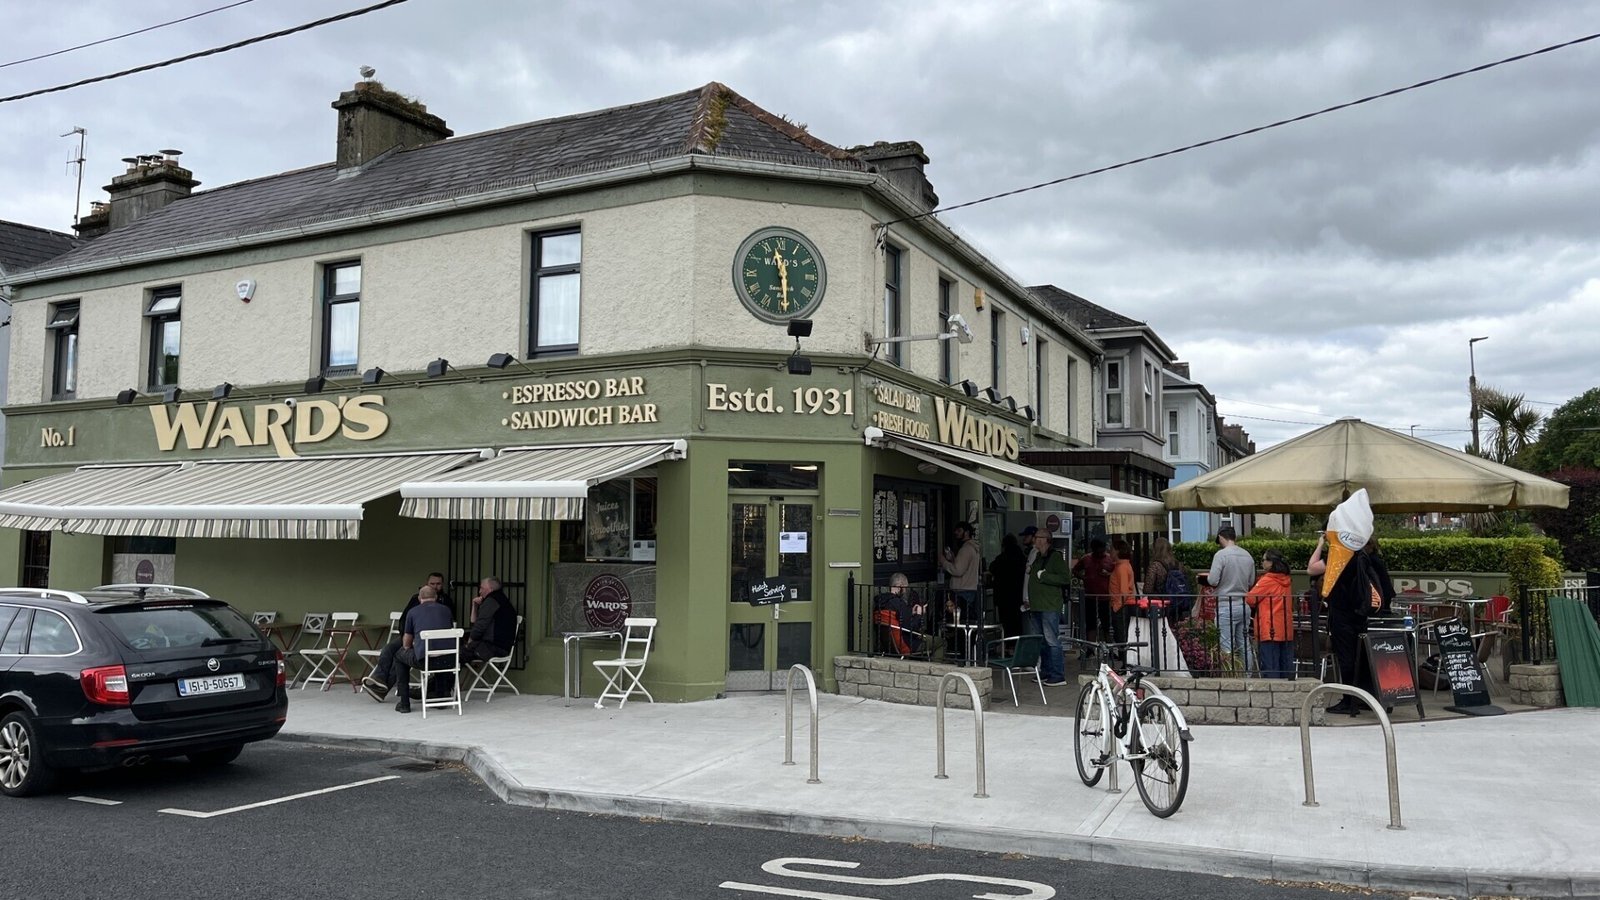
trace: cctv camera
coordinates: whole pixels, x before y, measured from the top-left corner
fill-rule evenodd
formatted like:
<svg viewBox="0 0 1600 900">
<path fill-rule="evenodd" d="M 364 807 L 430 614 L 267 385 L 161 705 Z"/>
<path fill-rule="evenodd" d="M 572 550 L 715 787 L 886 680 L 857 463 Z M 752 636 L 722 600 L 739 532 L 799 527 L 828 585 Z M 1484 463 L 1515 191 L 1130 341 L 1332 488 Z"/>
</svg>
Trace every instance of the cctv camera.
<svg viewBox="0 0 1600 900">
<path fill-rule="evenodd" d="M 284 405 L 285 405 L 292 409 L 298 404 L 296 398 L 291 397 L 287 398 L 283 401 Z"/>
</svg>

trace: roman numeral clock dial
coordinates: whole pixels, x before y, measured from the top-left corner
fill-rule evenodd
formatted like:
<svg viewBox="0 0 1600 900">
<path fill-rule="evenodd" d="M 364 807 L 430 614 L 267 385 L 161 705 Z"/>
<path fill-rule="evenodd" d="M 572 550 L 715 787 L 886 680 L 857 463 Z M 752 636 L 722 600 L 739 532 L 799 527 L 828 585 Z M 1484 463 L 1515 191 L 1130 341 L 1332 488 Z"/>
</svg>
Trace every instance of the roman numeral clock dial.
<svg viewBox="0 0 1600 900">
<path fill-rule="evenodd" d="M 745 307 L 759 319 L 776 324 L 785 324 L 792 319 L 810 317 L 822 300 L 826 284 L 826 272 L 822 257 L 811 240 L 793 229 L 772 226 L 759 229 L 744 240 L 733 262 L 732 276 L 735 289 Z"/>
</svg>

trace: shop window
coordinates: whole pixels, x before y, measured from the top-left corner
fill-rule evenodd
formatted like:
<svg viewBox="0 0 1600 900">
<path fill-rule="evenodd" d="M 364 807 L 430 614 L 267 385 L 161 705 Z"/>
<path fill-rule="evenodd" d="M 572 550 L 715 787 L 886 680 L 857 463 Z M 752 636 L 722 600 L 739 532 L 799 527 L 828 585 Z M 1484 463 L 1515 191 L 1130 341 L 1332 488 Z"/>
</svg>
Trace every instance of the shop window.
<svg viewBox="0 0 1600 900">
<path fill-rule="evenodd" d="M 80 305 L 78 301 L 55 304 L 46 328 L 53 334 L 52 399 L 61 400 L 75 398 L 78 378 L 78 350 Z"/>
<path fill-rule="evenodd" d="M 531 293 L 529 321 L 530 333 L 529 348 L 531 356 L 576 352 L 579 346 L 582 237 L 579 228 L 533 234 Z"/>
<path fill-rule="evenodd" d="M 323 273 L 323 321 L 321 370 L 325 373 L 349 374 L 358 368 L 358 350 L 362 269 L 359 260 L 325 265 Z"/>
<path fill-rule="evenodd" d="M 657 483 L 655 478 L 623 478 L 604 482 L 591 488 L 585 506 L 585 518 L 580 521 L 562 521 L 558 537 L 558 562 L 654 561 L 657 530 Z"/>
<path fill-rule="evenodd" d="M 112 559 L 111 580 L 115 583 L 164 584 L 176 584 L 176 539 L 168 537 L 135 537 L 116 537 L 111 539 Z"/>
<path fill-rule="evenodd" d="M 182 292 L 178 286 L 153 290 L 145 315 L 149 323 L 149 358 L 146 384 L 152 391 L 177 385 L 179 372 Z"/>
<path fill-rule="evenodd" d="M 21 586 L 33 588 L 49 588 L 49 580 L 51 531 L 23 531 L 22 549 Z"/>
<path fill-rule="evenodd" d="M 731 461 L 728 467 L 729 489 L 788 490 L 816 490 L 819 485 L 819 468 L 816 464 L 796 463 L 775 463 L 744 461 Z"/>
<path fill-rule="evenodd" d="M 874 562 L 878 564 L 893 564 L 899 567 L 914 569 L 933 564 L 937 556 L 938 535 L 934 505 L 934 488 L 912 484 L 899 484 L 879 480 L 873 495 L 873 542 Z"/>
</svg>

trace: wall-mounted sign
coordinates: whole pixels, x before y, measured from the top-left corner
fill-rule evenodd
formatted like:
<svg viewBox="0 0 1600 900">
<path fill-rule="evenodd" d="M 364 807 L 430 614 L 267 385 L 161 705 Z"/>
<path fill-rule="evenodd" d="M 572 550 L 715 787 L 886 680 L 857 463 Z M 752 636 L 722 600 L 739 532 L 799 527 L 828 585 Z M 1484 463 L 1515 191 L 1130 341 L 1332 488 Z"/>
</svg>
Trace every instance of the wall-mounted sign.
<svg viewBox="0 0 1600 900">
<path fill-rule="evenodd" d="M 583 593 L 582 606 L 586 622 L 593 630 L 620 630 L 632 612 L 632 597 L 627 585 L 622 579 L 610 574 L 601 574 L 590 580 Z"/>
<path fill-rule="evenodd" d="M 76 426 L 70 426 L 64 430 L 51 426 L 43 426 L 41 430 L 39 447 L 52 448 L 71 447 L 76 445 Z"/>
<path fill-rule="evenodd" d="M 281 458 L 297 457 L 296 446 L 323 442 L 337 435 L 353 441 L 368 441 L 382 436 L 390 426 L 382 395 L 368 394 L 358 396 L 279 401 L 247 407 L 224 405 L 215 401 L 182 403 L 170 408 L 163 403 L 149 406 L 158 448 L 165 452 L 176 450 L 180 439 L 188 450 L 216 449 L 226 442 L 242 448 L 271 445 Z"/>
<path fill-rule="evenodd" d="M 798 387 L 780 396 L 774 386 L 759 390 L 751 388 L 740 389 L 724 383 L 707 383 L 706 410 L 716 412 L 837 416 L 853 415 L 853 392 L 848 389 Z"/>
<path fill-rule="evenodd" d="M 659 422 L 657 403 L 631 403 L 593 402 L 642 397 L 647 394 L 646 378 L 631 376 L 516 385 L 502 392 L 502 398 L 515 406 L 541 406 L 545 404 L 578 403 L 583 405 L 538 408 L 529 410 L 514 410 L 501 420 L 501 425 L 515 430 L 531 430 L 557 428 L 586 428 Z"/>
</svg>

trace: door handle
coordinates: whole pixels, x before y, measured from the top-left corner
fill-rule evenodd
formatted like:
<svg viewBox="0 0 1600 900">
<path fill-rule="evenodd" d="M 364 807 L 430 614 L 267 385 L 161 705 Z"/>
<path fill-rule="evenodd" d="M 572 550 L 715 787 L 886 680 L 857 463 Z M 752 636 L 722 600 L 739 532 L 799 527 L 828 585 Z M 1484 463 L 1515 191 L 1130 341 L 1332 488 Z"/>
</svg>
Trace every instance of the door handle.
<svg viewBox="0 0 1600 900">
<path fill-rule="evenodd" d="M 781 616 L 781 603 L 774 603 L 772 605 L 774 621 L 778 621 Z"/>
</svg>

